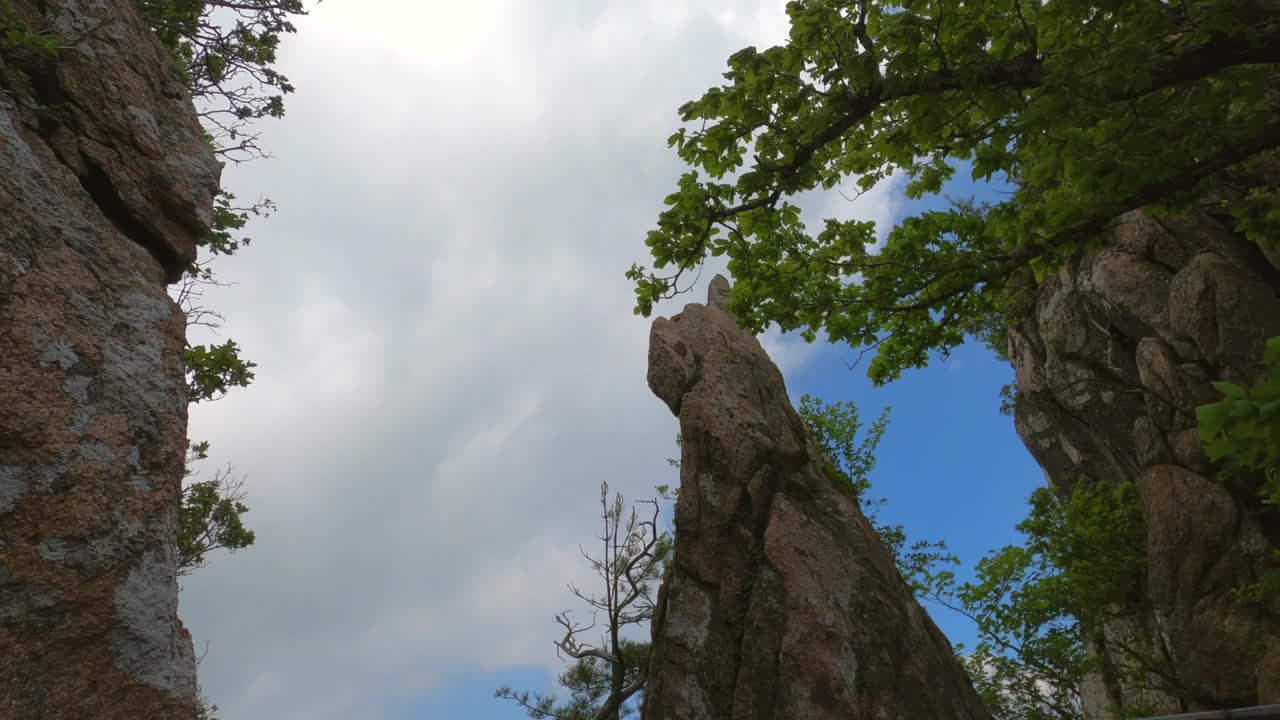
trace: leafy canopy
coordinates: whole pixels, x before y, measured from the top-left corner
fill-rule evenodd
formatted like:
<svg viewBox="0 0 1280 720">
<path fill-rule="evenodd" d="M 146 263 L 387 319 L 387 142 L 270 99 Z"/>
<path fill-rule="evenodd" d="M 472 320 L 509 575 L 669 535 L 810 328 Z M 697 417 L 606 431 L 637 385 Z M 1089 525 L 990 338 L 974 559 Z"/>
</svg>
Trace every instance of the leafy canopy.
<svg viewBox="0 0 1280 720">
<path fill-rule="evenodd" d="M 925 591 L 930 569 L 940 563 L 955 563 L 959 560 L 949 552 L 944 541 L 917 540 L 910 543 L 904 525 L 884 522 L 878 515 L 888 500 L 871 495 L 872 484 L 870 477 L 876 466 L 875 453 L 888 427 L 890 408 L 886 407 L 869 426 L 865 426 L 857 406 L 851 401 L 827 402 L 805 393 L 801 398 L 798 412 L 810 437 L 826 455 L 825 474 L 834 485 L 857 501 L 881 541 L 891 554 L 903 579 L 917 595 Z"/>
<path fill-rule="evenodd" d="M 1155 203 L 1172 210 L 1201 202 L 1210 186 L 1235 188 L 1214 196 L 1213 211 L 1232 215 L 1240 229 L 1257 242 L 1280 236 L 1280 191 L 1255 167 L 1259 154 L 1280 144 L 1280 15 L 1273 0 L 896 0 L 795 0 L 788 4 L 790 42 L 763 51 L 746 47 L 729 58 L 728 82 L 679 108 L 685 124 L 668 141 L 689 165 L 647 239 L 655 270 L 634 264 L 627 274 L 636 284 L 637 314 L 650 315 L 655 301 L 679 293 L 683 274 L 699 267 L 707 256 L 726 256 L 735 284 L 731 308 L 743 323 L 757 332 L 772 324 L 875 350 L 869 373 L 883 383 L 976 335 L 997 344 L 1006 318 L 1026 301 L 1027 289 L 1068 256 L 1096 243 L 1119 214 Z M 910 198 L 938 193 L 961 165 L 977 180 L 1002 180 L 1017 188 L 1003 203 L 922 213 L 895 226 L 877 253 L 874 223 L 828 218 L 815 230 L 807 228 L 791 198 L 805 191 L 854 184 L 861 193 L 904 171 Z"/>
<path fill-rule="evenodd" d="M 1264 356 L 1265 373 L 1253 387 L 1248 388 L 1228 382 L 1215 382 L 1214 387 L 1224 396 L 1222 401 L 1197 408 L 1200 434 L 1210 458 L 1216 461 L 1227 460 L 1242 469 L 1260 471 L 1264 474 L 1263 502 L 1270 505 L 1280 505 L 1280 336 L 1267 340 Z"/>
</svg>

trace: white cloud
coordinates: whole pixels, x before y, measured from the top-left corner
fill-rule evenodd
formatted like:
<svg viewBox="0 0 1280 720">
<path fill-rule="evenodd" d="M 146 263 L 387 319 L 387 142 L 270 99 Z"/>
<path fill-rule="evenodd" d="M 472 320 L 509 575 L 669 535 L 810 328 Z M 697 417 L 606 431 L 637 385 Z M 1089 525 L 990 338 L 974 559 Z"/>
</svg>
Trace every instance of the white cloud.
<svg viewBox="0 0 1280 720">
<path fill-rule="evenodd" d="M 277 157 L 230 170 L 226 180 L 242 198 L 268 194 L 282 207 L 247 252 L 219 263 L 222 275 L 237 284 L 207 298 L 230 318 L 226 330 L 259 365 L 256 385 L 192 412 L 192 438 L 211 440 L 215 462 L 233 461 L 246 475 L 257 545 L 235 556 L 220 557 L 186 581 L 182 611 L 199 644 L 210 643 L 200 676 L 208 695 L 236 720 L 380 717 L 379 703 L 427 692 L 454 673 L 554 666 L 552 613 L 568 605 L 567 581 L 588 582 L 577 548 L 595 532 L 599 481 L 639 500 L 670 479 L 676 421 L 645 386 L 648 322 L 632 315 L 633 290 L 621 275 L 634 259 L 644 261 L 643 239 L 681 167 L 665 145 L 678 106 L 720 79 L 726 57 L 743 45 L 779 43 L 787 29 L 782 0 L 738 3 L 732 12 L 715 0 L 423 3 L 406 0 L 331 1 L 317 6 L 284 48 L 282 67 L 299 88 L 283 121 L 263 125 L 263 142 Z M 809 361 L 817 348 L 774 332 L 763 341 L 787 372 Z M 693 292 L 659 308 L 667 315 L 704 296 L 711 268 Z M 864 198 L 861 212 L 883 213 L 882 199 Z"/>
</svg>

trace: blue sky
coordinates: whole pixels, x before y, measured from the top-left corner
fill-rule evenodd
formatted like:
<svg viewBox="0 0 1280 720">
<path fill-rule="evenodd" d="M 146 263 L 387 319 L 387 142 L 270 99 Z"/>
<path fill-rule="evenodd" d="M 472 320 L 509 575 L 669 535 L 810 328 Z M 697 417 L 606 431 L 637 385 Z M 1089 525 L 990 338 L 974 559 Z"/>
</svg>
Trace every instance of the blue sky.
<svg viewBox="0 0 1280 720">
<path fill-rule="evenodd" d="M 644 383 L 649 321 L 632 315 L 633 294 L 622 273 L 634 261 L 645 262 L 643 238 L 683 168 L 665 145 L 679 105 L 719 81 L 726 57 L 743 46 L 782 42 L 787 29 L 783 0 L 477 0 L 467 3 L 402 0 L 325 0 L 283 46 L 280 66 L 298 88 L 283 119 L 260 126 L 271 159 L 228 168 L 224 182 L 241 198 L 271 197 L 281 210 L 251 228 L 255 243 L 215 266 L 228 286 L 209 291 L 204 301 L 227 316 L 221 337 L 235 339 L 258 365 L 255 385 L 191 412 L 191 438 L 213 444 L 204 472 L 229 463 L 244 480 L 258 543 L 184 578 L 180 611 L 202 653 L 200 683 L 224 720 L 513 719 L 522 714 L 491 697 L 497 684 L 546 689 L 556 668 L 554 614 L 568 606 L 567 582 L 590 582 L 577 546 L 592 537 L 600 481 L 636 500 L 671 480 L 677 422 Z M 1043 479 L 999 408 L 998 392 L 1012 372 L 977 345 L 882 389 L 845 367 L 854 352 L 768 332 L 761 338 L 794 394 L 857 402 L 868 416 L 887 404 L 895 408 L 875 477 L 876 493 L 890 500 L 882 514 L 919 538 L 944 538 L 968 562 L 1012 539 L 1026 496 Z M 886 225 L 917 208 L 892 181 L 850 203 L 835 195 L 805 197 L 806 218 L 858 216 Z M 657 314 L 670 315 L 703 295 L 714 266 L 688 296 L 659 306 Z M 954 639 L 968 639 L 965 624 L 940 613 L 937 620 Z"/>
</svg>

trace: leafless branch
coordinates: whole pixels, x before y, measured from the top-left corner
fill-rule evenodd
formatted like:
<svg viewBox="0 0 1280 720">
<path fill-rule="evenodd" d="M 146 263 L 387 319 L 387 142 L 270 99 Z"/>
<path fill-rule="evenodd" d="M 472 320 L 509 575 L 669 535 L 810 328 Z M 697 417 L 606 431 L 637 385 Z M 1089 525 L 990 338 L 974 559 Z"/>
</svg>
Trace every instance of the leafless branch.
<svg viewBox="0 0 1280 720">
<path fill-rule="evenodd" d="M 603 554 L 596 558 L 580 547 L 580 551 L 602 583 L 601 592 L 587 593 L 571 582 L 569 592 L 590 607 L 591 621 L 585 622 L 575 620 L 567 609 L 554 618 L 564 635 L 555 642 L 557 656 L 586 670 L 571 681 L 572 673 L 562 676 L 561 683 L 579 693 L 588 693 L 593 701 L 590 712 L 593 720 L 614 720 L 628 700 L 643 689 L 647 673 L 647 655 L 637 657 L 633 646 L 623 635 L 626 628 L 648 622 L 654 614 L 653 592 L 666 552 L 658 526 L 659 506 L 656 501 L 646 501 L 652 508 L 652 514 L 641 515 L 633 508 L 628 512 L 620 494 L 610 499 L 607 483 L 602 483 L 600 498 L 602 532 L 597 537 Z M 552 699 L 538 695 L 531 704 L 529 693 L 517 693 L 508 688 L 499 688 L 496 696 L 518 702 L 533 718 L 558 717 Z M 583 635 L 600 631 L 600 642 L 594 645 L 584 640 Z"/>
</svg>

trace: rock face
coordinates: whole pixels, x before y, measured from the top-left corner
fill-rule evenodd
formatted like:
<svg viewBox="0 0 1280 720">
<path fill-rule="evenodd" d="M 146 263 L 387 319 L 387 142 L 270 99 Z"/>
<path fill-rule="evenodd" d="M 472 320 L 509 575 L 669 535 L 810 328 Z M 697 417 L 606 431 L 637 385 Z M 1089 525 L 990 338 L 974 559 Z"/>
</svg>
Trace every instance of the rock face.
<svg viewBox="0 0 1280 720">
<path fill-rule="evenodd" d="M 1016 422 L 1019 433 L 1054 485 L 1067 488 L 1078 477 L 1137 483 L 1146 526 L 1149 568 L 1131 625 L 1106 629 L 1097 649 L 1114 662 L 1124 662 L 1111 645 L 1137 636 L 1164 656 L 1153 684 L 1163 689 L 1145 696 L 1160 710 L 1228 708 L 1280 701 L 1280 602 L 1261 605 L 1240 599 L 1234 589 L 1257 578 L 1271 548 L 1280 543 L 1280 517 L 1259 507 L 1255 486 L 1219 482 L 1201 449 L 1193 408 L 1219 398 L 1210 381 L 1252 382 L 1258 378 L 1264 339 L 1280 334 L 1280 272 L 1276 261 L 1208 215 L 1196 214 L 1165 221 L 1139 211 L 1126 215 L 1113 243 L 1068 265 L 1042 286 L 1033 315 L 1010 332 L 1009 351 L 1017 372 Z M 1102 677 L 1089 693 L 1088 703 L 1101 718 L 1120 701 L 1137 699 L 1144 693 Z"/>
<path fill-rule="evenodd" d="M 683 441 L 681 482 L 675 519 L 676 541 L 671 573 L 659 592 L 644 713 L 646 720 L 739 720 L 917 718 L 968 720 L 988 717 L 948 642 L 915 600 L 856 502 L 823 474 L 821 451 L 809 438 L 786 393 L 782 377 L 753 335 L 740 328 L 725 309 L 729 283 L 719 276 L 712 282 L 708 305 L 690 304 L 679 316 L 654 321 L 650 342 L 648 384 L 679 418 Z"/>
<path fill-rule="evenodd" d="M 195 674 L 191 638 L 178 621 L 175 571 L 176 511 L 184 458 L 187 402 L 181 355 L 184 344 L 184 317 L 164 289 L 195 254 L 195 242 L 207 229 L 219 172 L 172 61 L 138 16 L 133 0 L 9 0 L 8 18 L 57 35 L 62 49 L 56 62 L 39 60 L 0 40 L 0 368 L 0 718 L 81 719 L 191 718 L 194 714 Z"/>
</svg>

